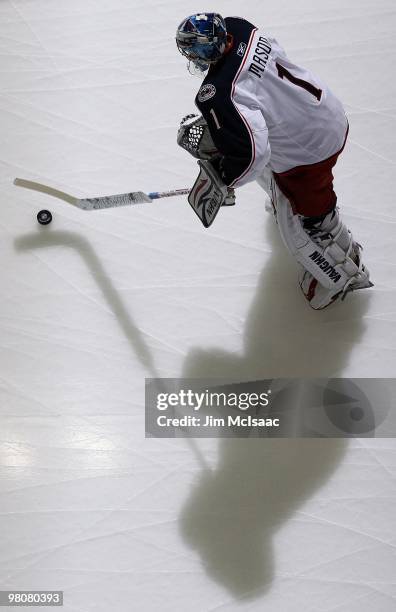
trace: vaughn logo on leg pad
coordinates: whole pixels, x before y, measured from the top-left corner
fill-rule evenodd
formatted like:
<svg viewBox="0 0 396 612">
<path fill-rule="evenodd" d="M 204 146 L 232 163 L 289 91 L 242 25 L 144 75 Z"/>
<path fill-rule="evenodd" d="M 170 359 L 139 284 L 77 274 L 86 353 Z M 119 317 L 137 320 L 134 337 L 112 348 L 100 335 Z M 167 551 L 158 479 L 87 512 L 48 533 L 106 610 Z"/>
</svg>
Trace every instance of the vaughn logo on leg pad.
<svg viewBox="0 0 396 612">
<path fill-rule="evenodd" d="M 341 276 L 320 252 L 316 251 L 310 255 L 310 259 L 314 261 L 322 271 L 326 273 L 333 282 L 336 283 L 341 279 Z"/>
</svg>

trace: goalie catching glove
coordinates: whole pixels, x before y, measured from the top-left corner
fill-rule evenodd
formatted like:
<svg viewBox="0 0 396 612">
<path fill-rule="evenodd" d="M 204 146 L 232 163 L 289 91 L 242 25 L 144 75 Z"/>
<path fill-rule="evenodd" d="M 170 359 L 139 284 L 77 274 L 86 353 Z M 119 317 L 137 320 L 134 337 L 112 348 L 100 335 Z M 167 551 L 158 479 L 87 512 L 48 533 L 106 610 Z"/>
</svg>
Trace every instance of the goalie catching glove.
<svg viewBox="0 0 396 612">
<path fill-rule="evenodd" d="M 188 114 L 181 121 L 177 136 L 177 143 L 194 157 L 198 159 L 208 160 L 220 155 L 216 147 L 211 136 L 206 120 L 201 116 L 194 114 Z"/>
<path fill-rule="evenodd" d="M 234 190 L 226 186 L 213 166 L 208 160 L 198 160 L 200 170 L 199 174 L 192 188 L 188 197 L 188 202 L 202 222 L 205 227 L 209 227 L 214 220 L 221 206 L 235 204 L 235 197 Z"/>
</svg>

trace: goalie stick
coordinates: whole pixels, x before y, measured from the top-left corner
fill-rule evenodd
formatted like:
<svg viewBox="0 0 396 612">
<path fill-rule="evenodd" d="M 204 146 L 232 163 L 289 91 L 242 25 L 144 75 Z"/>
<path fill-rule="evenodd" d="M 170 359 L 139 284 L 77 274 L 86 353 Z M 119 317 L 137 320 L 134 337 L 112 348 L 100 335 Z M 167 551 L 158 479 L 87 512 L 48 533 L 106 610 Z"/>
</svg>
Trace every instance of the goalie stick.
<svg viewBox="0 0 396 612">
<path fill-rule="evenodd" d="M 151 202 L 156 199 L 189 194 L 190 189 L 181 189 L 158 192 L 153 192 L 146 194 L 140 191 L 108 196 L 93 198 L 87 198 L 79 199 L 71 195 L 43 184 L 19 178 L 14 179 L 14 185 L 26 188 L 52 196 L 62 200 L 82 210 L 97 210 L 110 208 Z"/>
</svg>

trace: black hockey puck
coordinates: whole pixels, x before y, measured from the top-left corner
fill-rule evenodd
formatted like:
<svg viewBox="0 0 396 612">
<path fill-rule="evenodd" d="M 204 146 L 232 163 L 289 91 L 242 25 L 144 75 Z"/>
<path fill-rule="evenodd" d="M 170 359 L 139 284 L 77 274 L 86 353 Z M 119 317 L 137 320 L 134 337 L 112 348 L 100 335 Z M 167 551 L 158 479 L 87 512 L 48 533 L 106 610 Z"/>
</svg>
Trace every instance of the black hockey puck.
<svg viewBox="0 0 396 612">
<path fill-rule="evenodd" d="M 46 210 L 41 210 L 37 215 L 37 219 L 39 224 L 44 225 L 51 223 L 52 219 L 52 215 L 50 211 Z"/>
</svg>

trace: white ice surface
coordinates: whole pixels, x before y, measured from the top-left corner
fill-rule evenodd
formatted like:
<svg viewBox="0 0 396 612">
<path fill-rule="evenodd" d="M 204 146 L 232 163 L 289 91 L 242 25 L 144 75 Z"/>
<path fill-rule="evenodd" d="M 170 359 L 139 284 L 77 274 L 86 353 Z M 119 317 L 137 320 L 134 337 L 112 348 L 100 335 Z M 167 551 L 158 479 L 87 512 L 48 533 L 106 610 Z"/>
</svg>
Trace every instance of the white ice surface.
<svg viewBox="0 0 396 612">
<path fill-rule="evenodd" d="M 275 3 L 218 2 L 212 7 L 225 15 L 242 14 L 278 38 L 291 57 L 319 73 L 344 102 L 351 124 L 349 143 L 336 168 L 336 188 L 344 217 L 361 244 L 376 287 L 322 313 L 309 310 L 297 288 L 295 271 L 264 208 L 264 193 L 254 184 L 239 190 L 237 207 L 222 210 L 211 229 L 205 231 L 182 197 L 120 210 L 81 212 L 59 201 L 12 186 L 14 176 L 41 181 L 80 197 L 189 187 L 198 167 L 174 142 L 179 119 L 191 110 L 199 81 L 189 75 L 173 41 L 176 25 L 190 12 L 212 8 L 189 1 L 81 0 L 0 0 L 0 160 L 1 203 L 0 274 L 0 589 L 64 589 L 66 612 L 207 612 L 211 611 L 310 612 L 389 612 L 395 609 L 395 443 L 391 439 L 338 440 L 197 441 L 209 468 L 205 471 L 187 441 L 144 439 L 144 377 L 225 376 L 241 380 L 279 376 L 396 377 L 396 326 L 395 79 L 395 9 L 393 0 L 281 0 Z M 53 225 L 41 229 L 34 216 L 43 207 L 54 214 Z"/>
</svg>

